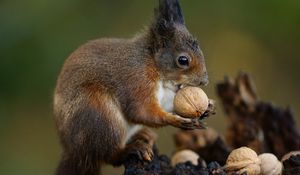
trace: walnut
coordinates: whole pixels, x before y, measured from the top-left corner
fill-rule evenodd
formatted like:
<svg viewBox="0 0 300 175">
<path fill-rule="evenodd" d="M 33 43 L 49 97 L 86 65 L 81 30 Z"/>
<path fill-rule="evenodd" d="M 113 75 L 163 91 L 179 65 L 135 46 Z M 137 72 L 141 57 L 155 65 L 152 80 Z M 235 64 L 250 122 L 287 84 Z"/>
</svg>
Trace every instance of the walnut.
<svg viewBox="0 0 300 175">
<path fill-rule="evenodd" d="M 283 169 L 282 163 L 278 160 L 276 156 L 270 153 L 265 153 L 258 156 L 259 160 L 260 158 L 261 163 L 260 168 L 261 166 L 261 175 L 281 175 L 282 173 L 282 167 Z"/>
<path fill-rule="evenodd" d="M 236 149 L 231 152 L 227 159 L 225 167 L 224 167 L 226 172 L 229 174 L 238 173 L 236 174 L 241 174 L 245 172 L 247 172 L 248 175 L 259 175 L 261 170 L 260 169 L 260 160 L 257 155 L 256 152 L 251 149 L 247 147 L 243 147 Z"/>
<path fill-rule="evenodd" d="M 183 117 L 191 118 L 195 118 L 199 117 L 208 109 L 209 101 L 208 97 L 202 89 L 197 87 L 187 87 L 180 89 L 176 94 L 174 100 L 174 107 L 175 113 L 182 116 Z"/>
</svg>

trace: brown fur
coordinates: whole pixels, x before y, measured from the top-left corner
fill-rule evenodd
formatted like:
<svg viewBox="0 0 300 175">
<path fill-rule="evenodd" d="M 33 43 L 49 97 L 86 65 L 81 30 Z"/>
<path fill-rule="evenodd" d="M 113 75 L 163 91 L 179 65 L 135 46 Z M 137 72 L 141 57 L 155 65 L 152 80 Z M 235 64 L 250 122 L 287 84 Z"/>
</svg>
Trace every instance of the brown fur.
<svg viewBox="0 0 300 175">
<path fill-rule="evenodd" d="M 98 174 L 101 162 L 119 165 L 127 153 L 137 149 L 143 159 L 151 159 L 151 149 L 156 137 L 148 130 L 142 130 L 135 134 L 126 144 L 127 128 L 127 123 L 140 124 L 152 127 L 159 127 L 169 125 L 186 129 L 191 129 L 203 127 L 194 119 L 187 119 L 171 113 L 166 112 L 161 108 L 157 99 L 158 81 L 170 81 L 182 84 L 198 86 L 207 82 L 207 75 L 203 56 L 196 41 L 186 29 L 177 0 L 161 0 L 159 10 L 156 15 L 156 19 L 150 27 L 143 33 L 131 39 L 99 39 L 88 42 L 73 52 L 65 62 L 58 79 L 54 99 L 54 107 L 55 119 L 63 149 L 62 159 L 56 174 L 73 175 L 91 175 Z M 183 70 L 177 67 L 174 59 L 183 51 L 193 58 L 189 69 Z M 177 9 L 172 11 L 171 7 Z"/>
</svg>

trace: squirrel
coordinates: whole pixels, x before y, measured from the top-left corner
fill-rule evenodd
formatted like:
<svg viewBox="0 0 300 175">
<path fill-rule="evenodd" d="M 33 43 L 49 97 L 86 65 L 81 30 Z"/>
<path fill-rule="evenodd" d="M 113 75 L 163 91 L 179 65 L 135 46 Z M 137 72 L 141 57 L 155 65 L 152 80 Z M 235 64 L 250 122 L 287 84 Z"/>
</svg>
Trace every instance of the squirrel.
<svg viewBox="0 0 300 175">
<path fill-rule="evenodd" d="M 58 78 L 54 96 L 54 110 L 55 122 L 62 147 L 62 156 L 56 172 L 57 175 L 99 175 L 102 163 L 120 166 L 127 155 L 134 154 L 143 160 L 151 161 L 153 156 L 152 147 L 156 138 L 155 134 L 145 127 L 161 127 L 169 125 L 184 129 L 196 129 L 203 128 L 203 123 L 197 119 L 185 118 L 173 113 L 173 99 L 177 91 L 184 86 L 200 86 L 208 84 L 208 77 L 203 54 L 196 39 L 190 34 L 185 24 L 180 5 L 178 0 L 159 0 L 159 6 L 155 11 L 154 20 L 143 32 L 129 39 L 112 39 L 108 38 L 92 40 L 81 46 L 66 59 Z"/>
</svg>

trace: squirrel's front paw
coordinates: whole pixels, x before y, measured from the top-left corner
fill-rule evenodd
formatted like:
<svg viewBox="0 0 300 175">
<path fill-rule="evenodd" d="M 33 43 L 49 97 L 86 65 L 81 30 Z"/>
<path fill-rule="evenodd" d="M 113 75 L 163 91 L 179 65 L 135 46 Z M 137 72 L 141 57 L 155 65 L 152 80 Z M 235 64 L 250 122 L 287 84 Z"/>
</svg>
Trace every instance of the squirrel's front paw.
<svg viewBox="0 0 300 175">
<path fill-rule="evenodd" d="M 185 118 L 175 114 L 172 114 L 168 117 L 171 118 L 169 124 L 176 127 L 183 129 L 189 130 L 196 129 L 202 129 L 206 128 L 204 123 L 200 122 L 202 121 L 198 119 L 200 118 Z"/>
</svg>

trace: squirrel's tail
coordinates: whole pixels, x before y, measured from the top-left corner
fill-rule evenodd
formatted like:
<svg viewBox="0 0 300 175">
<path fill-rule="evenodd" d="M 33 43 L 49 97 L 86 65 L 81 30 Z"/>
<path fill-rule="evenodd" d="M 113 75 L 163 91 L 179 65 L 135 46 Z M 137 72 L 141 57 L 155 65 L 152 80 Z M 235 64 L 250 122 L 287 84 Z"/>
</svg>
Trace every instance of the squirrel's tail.
<svg viewBox="0 0 300 175">
<path fill-rule="evenodd" d="M 94 166 L 88 165 L 90 166 L 85 166 L 81 164 L 83 162 L 77 161 L 76 160 L 76 159 L 67 158 L 67 156 L 62 156 L 61 160 L 56 170 L 56 175 L 99 175 L 100 171 L 100 163 L 98 162 L 94 162 L 95 164 Z"/>
</svg>

